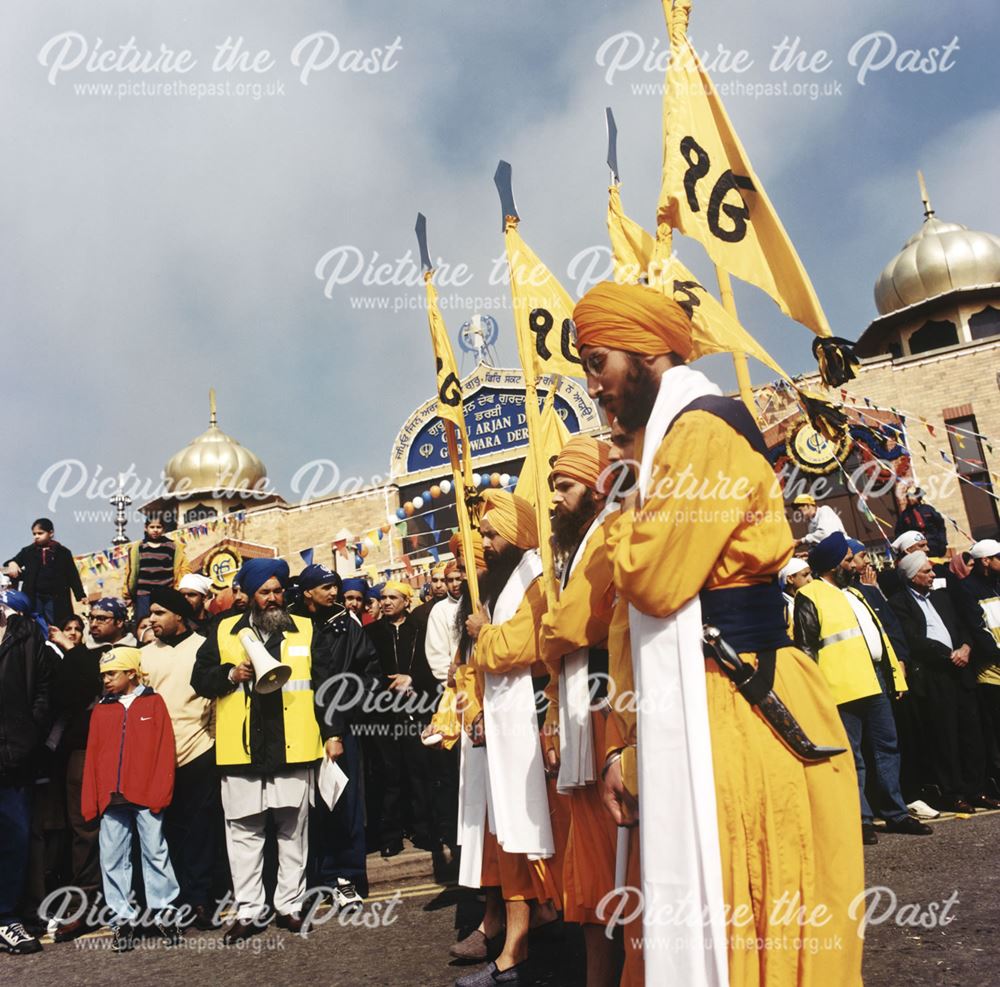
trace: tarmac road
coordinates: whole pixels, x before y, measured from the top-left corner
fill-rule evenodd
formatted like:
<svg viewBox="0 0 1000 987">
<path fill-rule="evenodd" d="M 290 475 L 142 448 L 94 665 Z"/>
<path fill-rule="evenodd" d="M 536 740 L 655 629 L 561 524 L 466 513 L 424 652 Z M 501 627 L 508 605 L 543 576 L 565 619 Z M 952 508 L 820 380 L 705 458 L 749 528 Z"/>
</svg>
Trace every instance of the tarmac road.
<svg viewBox="0 0 1000 987">
<path fill-rule="evenodd" d="M 361 987 L 388 985 L 446 987 L 467 969 L 449 964 L 448 947 L 457 937 L 456 927 L 478 921 L 475 895 L 426 883 L 411 883 L 397 888 L 378 890 L 368 902 L 361 926 L 352 926 L 336 915 L 305 940 L 271 928 L 239 948 L 222 948 L 219 935 L 194 932 L 181 947 L 166 948 L 152 940 L 128 955 L 110 954 L 108 935 L 96 934 L 72 944 L 48 945 L 41 954 L 29 957 L 0 956 L 0 982 L 7 987 L 70 987 L 124 982 L 162 987 L 256 987 L 266 985 Z M 934 824 L 935 833 L 925 838 L 882 834 L 879 845 L 865 848 L 867 887 L 889 889 L 871 893 L 872 920 L 867 930 L 864 971 L 866 987 L 994 987 L 1000 983 L 1000 874 L 996 865 L 1000 843 L 1000 813 L 978 813 L 973 818 L 946 818 Z M 569 930 L 563 938 L 539 946 L 541 983 L 549 987 L 576 987 L 583 984 L 582 945 L 577 930 Z M 937 916 L 936 928 L 921 927 L 931 914 Z"/>
</svg>

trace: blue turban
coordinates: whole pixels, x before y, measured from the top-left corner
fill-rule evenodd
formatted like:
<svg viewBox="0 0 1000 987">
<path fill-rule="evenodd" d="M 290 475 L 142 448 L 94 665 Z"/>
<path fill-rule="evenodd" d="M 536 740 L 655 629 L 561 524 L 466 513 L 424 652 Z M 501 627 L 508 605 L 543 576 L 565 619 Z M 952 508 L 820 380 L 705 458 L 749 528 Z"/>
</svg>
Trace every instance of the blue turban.
<svg viewBox="0 0 1000 987">
<path fill-rule="evenodd" d="M 812 571 L 818 575 L 832 570 L 839 566 L 849 551 L 849 545 L 845 534 L 840 531 L 835 531 L 813 547 L 808 556 L 808 562 Z"/>
<path fill-rule="evenodd" d="M 366 602 L 371 599 L 382 600 L 382 590 L 385 584 L 383 583 L 368 588 L 365 592 L 365 598 Z"/>
<path fill-rule="evenodd" d="M 35 620 L 47 639 L 49 631 L 49 626 L 46 620 L 40 614 L 33 612 L 33 606 L 30 597 L 25 593 L 13 590 L 0 591 L 0 602 L 15 612 Z"/>
<path fill-rule="evenodd" d="M 360 592 L 362 595 L 366 594 L 369 588 L 367 582 L 364 578 L 353 577 L 342 580 L 342 592 L 345 593 L 352 591 Z"/>
<path fill-rule="evenodd" d="M 114 619 L 124 621 L 127 617 L 127 608 L 124 602 L 120 599 L 108 597 L 109 598 L 102 598 L 91 604 L 90 612 L 99 611 L 110 613 Z"/>
<path fill-rule="evenodd" d="M 341 587 L 341 577 L 335 572 L 321 564 L 312 564 L 303 569 L 298 578 L 298 585 L 303 590 L 309 590 L 321 586 L 334 584 Z"/>
<path fill-rule="evenodd" d="M 867 552 L 867 547 L 857 539 L 849 538 L 847 540 L 847 544 L 851 551 L 856 555 L 862 552 Z"/>
<path fill-rule="evenodd" d="M 264 583 L 273 577 L 277 577 L 283 588 L 287 586 L 290 576 L 289 564 L 282 559 L 266 558 L 254 558 L 244 562 L 237 576 L 241 588 L 251 599 Z"/>
</svg>

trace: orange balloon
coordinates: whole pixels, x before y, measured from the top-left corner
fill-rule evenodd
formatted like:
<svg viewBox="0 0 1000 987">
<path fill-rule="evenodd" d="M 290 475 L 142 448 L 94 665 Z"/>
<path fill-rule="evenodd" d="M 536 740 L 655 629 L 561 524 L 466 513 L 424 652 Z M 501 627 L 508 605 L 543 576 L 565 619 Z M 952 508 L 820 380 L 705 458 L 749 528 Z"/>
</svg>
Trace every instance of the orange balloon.
<svg viewBox="0 0 1000 987">
<path fill-rule="evenodd" d="M 366 546 L 362 545 L 358 554 L 359 554 L 361 558 L 365 558 L 369 555 L 369 550 Z"/>
<path fill-rule="evenodd" d="M 391 527 L 389 524 L 385 524 L 381 526 L 381 530 L 383 534 L 387 534 L 391 531 Z"/>
<path fill-rule="evenodd" d="M 405 503 L 403 508 L 404 512 L 407 516 L 412 516 L 415 510 L 414 506 L 412 502 Z"/>
<path fill-rule="evenodd" d="M 437 485 L 433 485 L 430 487 L 430 491 L 432 498 L 437 499 L 441 494 L 441 487 Z"/>
<path fill-rule="evenodd" d="M 500 473 L 493 473 L 490 477 L 490 482 L 491 486 L 496 487 L 500 486 Z"/>
</svg>

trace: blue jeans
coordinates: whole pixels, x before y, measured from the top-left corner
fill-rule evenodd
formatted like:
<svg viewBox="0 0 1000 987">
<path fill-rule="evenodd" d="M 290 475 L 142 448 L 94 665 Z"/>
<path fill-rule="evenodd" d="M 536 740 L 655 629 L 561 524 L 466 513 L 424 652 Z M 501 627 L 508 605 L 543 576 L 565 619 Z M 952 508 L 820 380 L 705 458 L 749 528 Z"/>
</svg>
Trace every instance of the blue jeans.
<svg viewBox="0 0 1000 987">
<path fill-rule="evenodd" d="M 166 918 L 178 894 L 178 887 L 163 831 L 162 814 L 154 814 L 147 807 L 109 805 L 102 816 L 100 826 L 100 856 L 105 900 L 114 915 L 113 926 L 134 923 L 140 915 L 132 896 L 132 867 L 131 860 L 132 828 L 134 824 L 139 836 L 143 880 L 147 905 L 160 918 Z"/>
<path fill-rule="evenodd" d="M 862 752 L 862 741 L 866 736 L 872 749 L 877 786 L 884 805 L 881 815 L 888 820 L 897 821 L 908 817 L 908 811 L 900 787 L 900 760 L 896 729 L 889 698 L 885 693 L 880 670 L 875 667 L 882 690 L 878 694 L 838 705 L 838 710 L 850 742 L 855 762 L 859 785 L 862 823 L 872 823 L 873 813 L 865 795 L 866 764 Z"/>
<path fill-rule="evenodd" d="M 28 787 L 0 785 L 0 920 L 13 918 L 24 888 L 30 838 L 30 795 Z"/>
</svg>

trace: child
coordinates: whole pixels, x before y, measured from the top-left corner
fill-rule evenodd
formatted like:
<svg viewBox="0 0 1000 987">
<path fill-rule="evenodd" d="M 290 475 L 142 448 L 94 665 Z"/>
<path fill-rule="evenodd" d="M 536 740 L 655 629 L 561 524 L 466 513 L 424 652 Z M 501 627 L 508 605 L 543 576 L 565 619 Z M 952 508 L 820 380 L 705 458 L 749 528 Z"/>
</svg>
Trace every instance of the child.
<svg viewBox="0 0 1000 987">
<path fill-rule="evenodd" d="M 82 794 L 82 814 L 88 821 L 100 814 L 100 859 L 106 903 L 112 913 L 113 951 L 124 952 L 133 948 L 130 925 L 138 919 L 138 909 L 131 899 L 132 887 L 131 847 L 133 823 L 138 831 L 147 906 L 155 911 L 154 924 L 169 946 L 181 939 L 171 915 L 178 888 L 162 828 L 162 810 L 172 800 L 175 768 L 175 744 L 170 718 L 163 699 L 140 681 L 141 653 L 136 647 L 113 647 L 99 661 L 105 694 L 93 710 L 86 750 Z"/>
<path fill-rule="evenodd" d="M 39 518 L 32 523 L 33 543 L 20 551 L 15 557 L 4 564 L 7 576 L 21 583 L 21 589 L 30 598 L 33 611 L 44 617 L 47 623 L 61 626 L 73 613 L 72 596 L 82 602 L 85 597 L 80 577 L 71 551 L 55 540 L 53 522 L 47 518 Z"/>
<path fill-rule="evenodd" d="M 183 548 L 167 537 L 163 520 L 155 515 L 145 522 L 144 538 L 141 542 L 133 544 L 129 552 L 125 580 L 126 589 L 133 602 L 135 620 L 140 620 L 148 615 L 150 607 L 150 593 L 153 588 L 161 586 L 173 586 L 187 571 Z"/>
</svg>

